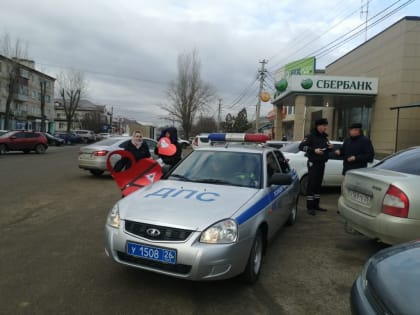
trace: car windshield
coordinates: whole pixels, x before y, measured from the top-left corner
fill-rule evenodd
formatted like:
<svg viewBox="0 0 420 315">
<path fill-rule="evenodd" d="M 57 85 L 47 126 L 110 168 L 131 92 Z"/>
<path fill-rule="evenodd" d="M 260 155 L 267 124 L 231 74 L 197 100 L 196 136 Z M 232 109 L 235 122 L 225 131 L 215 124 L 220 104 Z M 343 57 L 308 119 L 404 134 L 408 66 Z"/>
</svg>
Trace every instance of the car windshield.
<svg viewBox="0 0 420 315">
<path fill-rule="evenodd" d="M 394 171 L 404 173 L 415 175 L 420 175 L 420 162 L 419 164 L 420 156 L 420 148 L 413 148 L 402 151 L 400 151 L 382 160 L 373 167 L 378 169 L 382 169 Z"/>
<path fill-rule="evenodd" d="M 292 142 L 294 143 L 289 143 L 280 148 L 281 151 L 284 152 L 293 153 L 297 153 L 301 150 L 299 150 L 299 146 L 300 142 Z"/>
<path fill-rule="evenodd" d="M 194 151 L 182 161 L 182 163 L 169 175 L 169 179 L 189 181 L 203 183 L 227 185 L 256 188 L 260 188 L 261 184 L 262 168 L 261 155 L 254 153 L 232 152 L 206 151 Z"/>
</svg>

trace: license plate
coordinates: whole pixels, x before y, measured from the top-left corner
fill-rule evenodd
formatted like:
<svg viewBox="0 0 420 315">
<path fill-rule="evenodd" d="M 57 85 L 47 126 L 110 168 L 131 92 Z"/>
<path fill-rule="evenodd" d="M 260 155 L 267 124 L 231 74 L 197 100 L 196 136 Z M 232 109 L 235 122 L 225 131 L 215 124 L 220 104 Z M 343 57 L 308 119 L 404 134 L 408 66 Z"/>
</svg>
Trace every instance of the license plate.
<svg viewBox="0 0 420 315">
<path fill-rule="evenodd" d="M 89 160 L 93 159 L 92 155 L 89 153 L 83 153 L 81 154 L 80 155 L 80 159 Z"/>
<path fill-rule="evenodd" d="M 370 205 L 371 201 L 371 196 L 355 191 L 349 190 L 349 195 L 351 199 L 360 203 L 364 205 Z"/>
<path fill-rule="evenodd" d="M 133 256 L 164 263 L 172 264 L 176 264 L 177 255 L 177 251 L 173 249 L 162 248 L 135 243 L 127 242 L 127 254 Z"/>
</svg>

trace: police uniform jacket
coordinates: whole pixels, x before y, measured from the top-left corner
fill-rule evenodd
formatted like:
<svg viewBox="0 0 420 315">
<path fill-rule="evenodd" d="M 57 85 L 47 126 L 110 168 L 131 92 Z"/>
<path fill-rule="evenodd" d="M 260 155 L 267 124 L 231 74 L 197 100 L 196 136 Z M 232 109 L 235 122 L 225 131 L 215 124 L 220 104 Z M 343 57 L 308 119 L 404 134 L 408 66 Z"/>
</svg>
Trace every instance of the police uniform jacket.
<svg viewBox="0 0 420 315">
<path fill-rule="evenodd" d="M 311 133 L 307 135 L 299 145 L 299 149 L 306 152 L 306 156 L 308 157 L 308 161 L 314 163 L 323 163 L 327 162 L 328 158 L 328 152 L 330 151 L 329 146 L 328 134 L 324 133 L 320 133 L 316 128 L 311 131 Z M 324 149 L 324 154 L 316 154 L 315 151 L 316 148 Z"/>
<path fill-rule="evenodd" d="M 340 155 L 344 157 L 343 166 L 343 174 L 345 174 L 347 170 L 360 168 L 367 167 L 368 162 L 372 162 L 374 157 L 374 149 L 370 139 L 362 135 L 358 135 L 360 136 L 346 138 L 343 143 L 342 147 L 340 151 Z M 355 156 L 355 160 L 350 162 L 346 159 L 351 156 Z"/>
</svg>

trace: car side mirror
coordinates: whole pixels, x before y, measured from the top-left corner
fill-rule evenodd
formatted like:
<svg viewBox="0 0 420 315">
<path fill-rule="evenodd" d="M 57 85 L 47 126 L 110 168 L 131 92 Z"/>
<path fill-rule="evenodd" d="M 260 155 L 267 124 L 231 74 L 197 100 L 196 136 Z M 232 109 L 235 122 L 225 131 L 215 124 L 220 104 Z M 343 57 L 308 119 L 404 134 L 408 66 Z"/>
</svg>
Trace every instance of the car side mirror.
<svg viewBox="0 0 420 315">
<path fill-rule="evenodd" d="M 291 174 L 275 173 L 274 173 L 269 180 L 268 183 L 269 186 L 274 185 L 290 185 L 292 182 L 292 176 Z"/>
<path fill-rule="evenodd" d="M 13 139 L 11 140 L 18 138 L 15 136 L 10 136 L 9 139 Z"/>
</svg>

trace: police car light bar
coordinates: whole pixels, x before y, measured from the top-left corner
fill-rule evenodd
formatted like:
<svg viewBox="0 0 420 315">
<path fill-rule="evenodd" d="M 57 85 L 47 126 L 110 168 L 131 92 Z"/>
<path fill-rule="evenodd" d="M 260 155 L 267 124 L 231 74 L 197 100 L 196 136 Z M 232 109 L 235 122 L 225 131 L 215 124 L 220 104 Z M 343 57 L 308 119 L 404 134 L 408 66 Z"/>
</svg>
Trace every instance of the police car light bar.
<svg viewBox="0 0 420 315">
<path fill-rule="evenodd" d="M 267 141 L 270 139 L 267 135 L 263 134 L 258 134 L 238 133 L 212 133 L 208 135 L 208 139 L 213 142 L 253 142 L 262 143 Z"/>
</svg>

